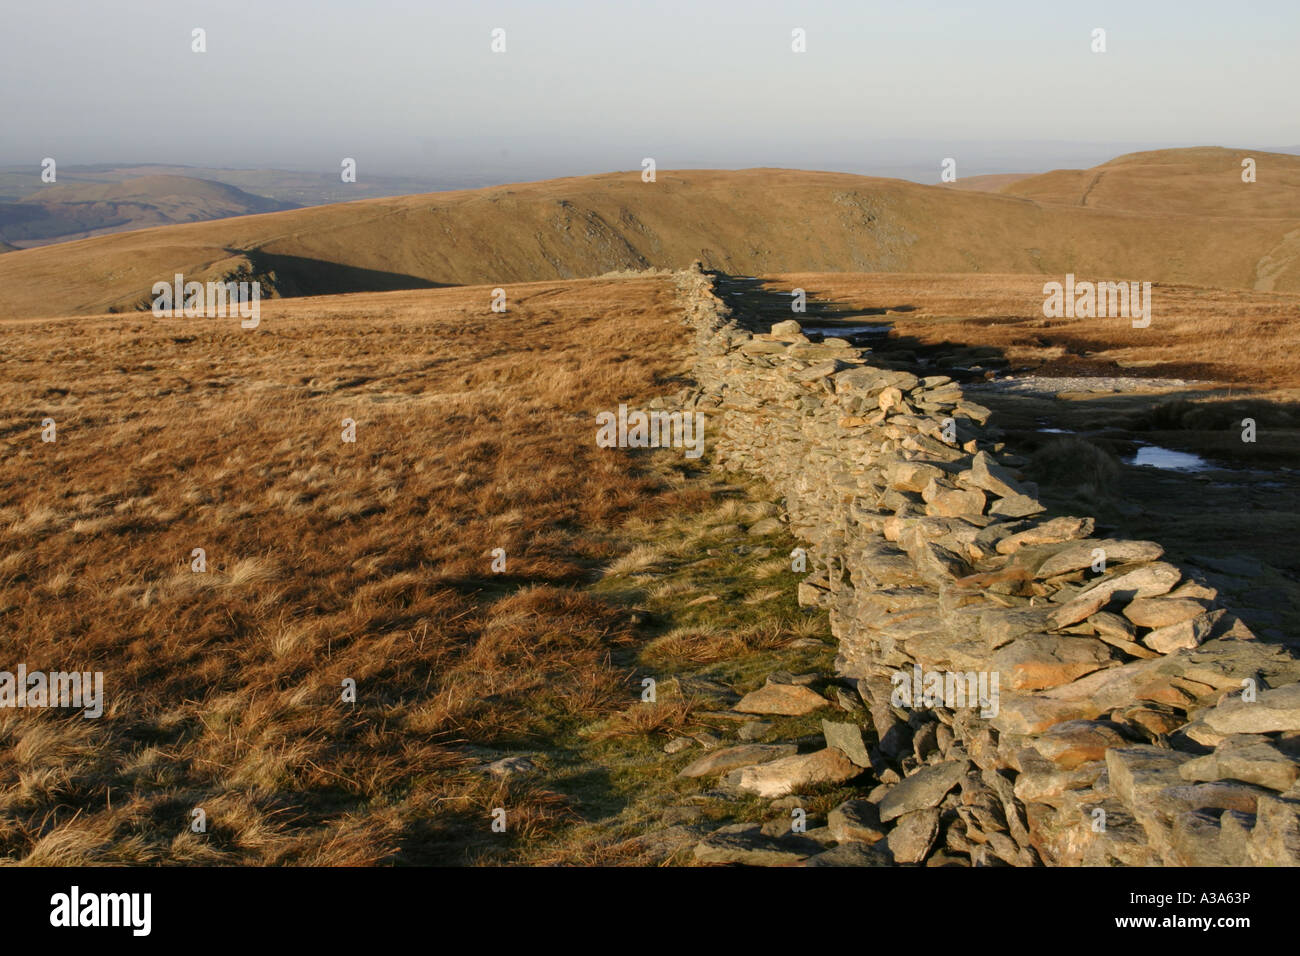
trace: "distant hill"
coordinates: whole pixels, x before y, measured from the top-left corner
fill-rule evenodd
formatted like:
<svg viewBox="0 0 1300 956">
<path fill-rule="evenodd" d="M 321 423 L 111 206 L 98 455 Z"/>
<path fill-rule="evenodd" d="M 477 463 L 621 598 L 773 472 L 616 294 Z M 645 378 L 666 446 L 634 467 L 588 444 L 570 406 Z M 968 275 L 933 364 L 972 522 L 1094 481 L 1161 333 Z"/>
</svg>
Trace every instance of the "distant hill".
<svg viewBox="0 0 1300 956">
<path fill-rule="evenodd" d="M 1162 215 L 1215 216 L 1288 219 L 1300 218 L 1300 157 L 1288 154 L 1208 147 L 1131 153 L 1086 170 L 1060 170 L 1015 180 L 999 190 L 1003 195 L 1018 196 L 1037 201 L 1082 206 L 1095 209 Z M 1254 158 L 1256 183 L 1242 182 L 1242 159 Z"/>
<path fill-rule="evenodd" d="M 150 175 L 118 183 L 53 183 L 15 202 L 0 203 L 0 237 L 11 243 L 48 242 L 153 226 L 202 221 L 297 208 L 294 204 L 261 197 L 222 183 L 174 175 Z"/>
<path fill-rule="evenodd" d="M 503 181 L 490 166 L 468 174 L 457 174 L 437 169 L 424 176 L 376 175 L 367 164 L 362 164 L 358 181 L 345 183 L 341 179 L 339 169 L 321 170 L 291 170 L 270 168 L 236 168 L 158 164 L 60 164 L 58 168 L 58 184 L 115 184 L 153 176 L 171 176 L 222 183 L 255 195 L 281 201 L 291 206 L 308 206 L 451 189 L 479 188 Z M 41 181 L 41 168 L 29 164 L 20 166 L 0 166 L 0 202 L 16 202 L 51 187 Z"/>
<path fill-rule="evenodd" d="M 235 274 L 262 280 L 265 294 L 286 296 L 471 284 L 492 284 L 592 276 L 615 270 L 684 266 L 694 259 L 741 276 L 785 272 L 845 272 L 1079 274 L 1235 288 L 1300 291 L 1300 157 L 1256 152 L 1259 182 L 1242 184 L 1238 159 L 1251 151 L 1174 150 L 1125 156 L 1088 171 L 1060 171 L 1011 182 L 1000 192 L 970 191 L 848 174 L 772 169 L 659 172 L 656 183 L 642 183 L 639 170 L 490 188 L 378 199 L 131 232 L 10 254 L 0 259 L 0 317 L 81 314 L 138 308 L 147 304 L 153 283 L 180 272 L 199 281 Z"/>
</svg>

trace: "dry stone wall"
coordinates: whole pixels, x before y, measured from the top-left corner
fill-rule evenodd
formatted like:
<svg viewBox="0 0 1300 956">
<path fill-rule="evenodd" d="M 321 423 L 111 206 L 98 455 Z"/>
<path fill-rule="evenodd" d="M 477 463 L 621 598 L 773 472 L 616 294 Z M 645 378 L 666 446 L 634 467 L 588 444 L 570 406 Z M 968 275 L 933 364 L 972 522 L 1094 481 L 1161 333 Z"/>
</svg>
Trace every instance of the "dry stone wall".
<svg viewBox="0 0 1300 956">
<path fill-rule="evenodd" d="M 838 676 L 855 684 L 870 717 L 864 729 L 877 786 L 860 806 L 839 813 L 871 817 L 876 835 L 926 829 L 933 852 L 965 855 L 976 863 L 1137 865 L 1294 864 L 1300 861 L 1300 663 L 1285 649 L 1260 642 L 1198 576 L 1163 560 L 1159 543 L 1099 537 L 1090 515 L 1051 515 L 984 426 L 990 414 L 945 376 L 917 377 L 839 339 L 812 340 L 791 320 L 760 330 L 730 310 L 698 265 L 678 277 L 698 356 L 686 405 L 707 415 L 706 442 L 716 467 L 761 476 L 781 495 L 792 533 L 807 545 L 809 573 L 798 586 L 801 604 L 826 607 L 839 648 Z"/>
</svg>

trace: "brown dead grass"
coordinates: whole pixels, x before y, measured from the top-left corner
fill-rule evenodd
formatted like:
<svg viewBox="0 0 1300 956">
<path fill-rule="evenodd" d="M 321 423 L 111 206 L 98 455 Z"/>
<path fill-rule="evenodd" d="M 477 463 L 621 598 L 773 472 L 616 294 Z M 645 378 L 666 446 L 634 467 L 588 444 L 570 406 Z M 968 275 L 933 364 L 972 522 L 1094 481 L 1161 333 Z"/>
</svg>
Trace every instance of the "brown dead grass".
<svg viewBox="0 0 1300 956">
<path fill-rule="evenodd" d="M 508 314 L 489 312 L 490 288 L 473 288 L 264 303 L 261 329 L 244 332 L 236 320 L 118 317 L 6 324 L 0 389 L 0 669 L 103 670 L 108 701 L 99 721 L 60 711 L 0 711 L 0 858 L 28 862 L 355 864 L 489 860 L 505 846 L 556 825 L 569 812 L 559 796 L 512 777 L 501 781 L 474 770 L 483 748 L 526 749 L 561 729 L 616 711 L 634 694 L 618 655 L 631 639 L 625 614 L 576 587 L 631 548 L 618 528 L 701 505 L 700 494 L 663 480 L 641 457 L 594 447 L 594 412 L 676 391 L 685 346 L 668 278 L 510 286 Z M 508 808 L 508 835 L 490 833 L 490 810 Z M 191 810 L 207 811 L 208 834 L 189 833 Z M 192 549 L 206 549 L 208 573 L 190 571 Z M 41 442 L 40 422 L 57 421 L 58 442 Z M 506 573 L 490 573 L 493 548 L 507 552 Z M 359 686 L 355 706 L 339 700 L 347 677 Z M 356 444 L 340 440 L 344 417 L 357 422 Z"/>
<path fill-rule="evenodd" d="M 1300 389 L 1300 294 L 1217 289 L 1160 284 L 1152 287 L 1152 319 L 1149 328 L 1135 328 L 1124 318 L 1048 319 L 1042 315 L 1044 281 L 1063 281 L 1064 276 L 968 275 L 916 275 L 805 273 L 775 276 L 768 289 L 804 288 L 808 295 L 833 302 L 848 311 L 902 309 L 860 319 L 867 323 L 890 322 L 893 339 L 916 344 L 992 347 L 1018 366 L 1046 374 L 1093 374 L 1184 378 L 1243 386 L 1279 389 Z M 1140 273 L 1108 275 L 1078 274 L 1079 280 L 1142 280 Z"/>
<path fill-rule="evenodd" d="M 1172 215 L 1293 219 L 1300 215 L 1300 164 L 1294 155 L 1247 149 L 1195 147 L 1145 151 L 1127 154 L 1089 169 L 1058 170 L 1035 176 L 1014 176 L 1003 182 L 996 191 L 1048 204 L 1061 204 L 1162 217 Z M 1242 160 L 1248 157 L 1256 161 L 1256 182 L 1242 182 Z"/>
</svg>

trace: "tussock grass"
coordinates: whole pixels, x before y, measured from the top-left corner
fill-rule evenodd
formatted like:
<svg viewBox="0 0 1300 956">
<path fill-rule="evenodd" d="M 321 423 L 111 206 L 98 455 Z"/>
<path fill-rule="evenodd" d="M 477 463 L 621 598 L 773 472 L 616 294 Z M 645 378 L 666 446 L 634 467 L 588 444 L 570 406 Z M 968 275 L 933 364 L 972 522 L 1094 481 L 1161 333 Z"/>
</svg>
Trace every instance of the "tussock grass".
<svg viewBox="0 0 1300 956">
<path fill-rule="evenodd" d="M 1252 418 L 1259 428 L 1295 428 L 1300 422 L 1300 409 L 1295 405 L 1285 405 L 1259 400 L 1192 401 L 1187 399 L 1177 398 L 1158 402 L 1146 409 L 1132 413 L 1124 419 L 1125 426 L 1137 430 L 1197 430 L 1234 432 L 1240 429 L 1243 419 Z"/>
<path fill-rule="evenodd" d="M 653 641 L 645 650 L 644 658 L 648 663 L 661 662 L 707 664 L 739 657 L 760 650 L 772 650 L 784 647 L 799 636 L 798 630 L 803 621 L 797 618 L 793 624 L 767 621 L 738 629 L 709 624 L 676 628 Z"/>
<path fill-rule="evenodd" d="M 575 727 L 620 712 L 630 698 L 633 633 L 623 607 L 586 589 L 607 568 L 649 567 L 655 556 L 625 531 L 698 510 L 712 492 L 667 480 L 648 454 L 595 448 L 595 412 L 673 392 L 686 350 L 668 277 L 509 286 L 510 312 L 492 314 L 488 288 L 263 302 L 262 327 L 251 334 L 232 322 L 134 316 L 12 324 L 0 371 L 0 669 L 103 670 L 107 710 L 99 721 L 60 711 L 0 711 L 0 860 L 33 864 L 141 863 L 369 864 L 501 862 L 574 818 L 569 798 L 527 775 L 496 779 L 478 769 L 493 757 L 552 744 Z M 58 421 L 58 442 L 41 443 L 39 422 L 48 415 Z M 507 834 L 492 834 L 490 810 L 508 808 Z M 208 833 L 190 833 L 191 811 L 207 812 Z M 207 573 L 190 571 L 191 551 L 206 549 Z M 356 444 L 340 440 L 344 417 L 357 421 Z M 357 703 L 340 700 L 345 678 L 357 682 Z M 494 548 L 507 552 L 505 573 L 490 570 Z"/>
<path fill-rule="evenodd" d="M 1060 490 L 1097 498 L 1103 497 L 1114 488 L 1121 475 L 1121 463 L 1112 451 L 1076 436 L 1064 436 L 1047 441 L 1031 455 L 1029 471 L 1039 480 Z"/>
</svg>

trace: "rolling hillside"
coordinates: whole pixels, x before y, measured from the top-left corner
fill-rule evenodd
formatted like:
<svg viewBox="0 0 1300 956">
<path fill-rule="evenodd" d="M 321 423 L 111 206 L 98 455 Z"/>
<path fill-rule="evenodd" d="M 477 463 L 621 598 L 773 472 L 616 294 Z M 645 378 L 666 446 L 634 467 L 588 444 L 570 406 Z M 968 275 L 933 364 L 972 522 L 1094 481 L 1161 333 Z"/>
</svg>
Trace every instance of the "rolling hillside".
<svg viewBox="0 0 1300 956">
<path fill-rule="evenodd" d="M 294 204 L 270 199 L 218 182 L 175 175 L 149 175 L 118 183 L 59 183 L 48 185 L 15 203 L 0 203 L 0 236 L 11 242 L 47 242 L 147 227 L 203 221 L 297 208 Z"/>
<path fill-rule="evenodd" d="M 1061 170 L 1015 180 L 996 190 L 1004 195 L 1110 211 L 1122 211 L 1157 216 L 1173 215 L 1292 220 L 1300 217 L 1300 157 L 1279 153 L 1209 147 L 1140 152 L 1126 155 L 1086 170 Z M 1242 159 L 1255 159 L 1255 183 L 1242 182 Z"/>
<path fill-rule="evenodd" d="M 1061 275 L 1066 272 L 1234 288 L 1300 291 L 1300 157 L 1256 153 L 1263 165 L 1259 183 L 1243 184 L 1233 150 L 1185 150 L 1126 156 L 1085 173 L 1063 171 L 1013 182 L 1000 193 L 957 190 L 847 174 L 770 169 L 660 172 L 656 183 L 643 183 L 635 171 L 480 189 L 380 199 L 131 232 L 11 254 L 0 260 L 0 317 L 48 316 L 137 309 L 147 303 L 152 285 L 179 272 L 199 281 L 238 273 L 260 277 L 269 293 L 286 296 L 596 276 L 614 270 L 684 266 L 694 259 L 736 275 L 784 272 L 986 272 Z"/>
</svg>

